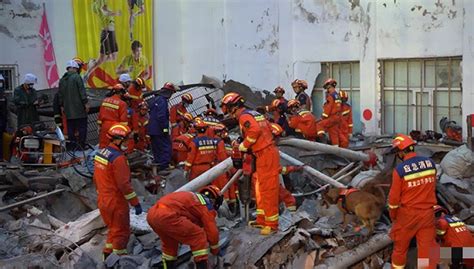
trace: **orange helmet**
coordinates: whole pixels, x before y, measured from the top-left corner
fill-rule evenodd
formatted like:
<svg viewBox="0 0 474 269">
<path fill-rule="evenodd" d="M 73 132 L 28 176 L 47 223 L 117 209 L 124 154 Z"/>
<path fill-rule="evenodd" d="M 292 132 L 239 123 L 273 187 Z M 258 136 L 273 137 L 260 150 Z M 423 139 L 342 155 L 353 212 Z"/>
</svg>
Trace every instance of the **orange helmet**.
<svg viewBox="0 0 474 269">
<path fill-rule="evenodd" d="M 302 87 L 300 88 L 306 89 L 308 88 L 308 84 L 305 80 L 295 79 L 291 84 L 291 85 L 293 88 L 298 87 Z"/>
<path fill-rule="evenodd" d="M 221 193 L 219 188 L 213 185 L 209 185 L 200 189 L 199 192 L 200 194 L 204 195 L 209 198 L 214 200 L 214 202 L 213 206 L 215 210 L 218 210 L 220 206 L 221 206 L 223 201 L 223 197 Z"/>
<path fill-rule="evenodd" d="M 85 64 L 83 60 L 78 57 L 76 57 L 71 60 L 75 61 L 79 66 L 79 70 L 83 69 L 83 68 Z"/>
<path fill-rule="evenodd" d="M 124 93 L 125 92 L 125 88 L 122 84 L 118 83 L 119 84 L 115 84 L 112 88 L 112 91 L 116 92 L 120 92 Z"/>
<path fill-rule="evenodd" d="M 395 149 L 399 151 L 402 151 L 406 149 L 415 145 L 416 143 L 411 137 L 403 134 L 398 134 L 394 139 L 392 142 L 392 149 Z"/>
<path fill-rule="evenodd" d="M 271 104 L 271 108 L 275 109 L 282 105 L 283 105 L 283 101 L 279 99 L 274 99 Z"/>
<path fill-rule="evenodd" d="M 162 89 L 166 89 L 172 91 L 172 92 L 176 92 L 179 88 L 172 83 L 171 82 L 167 82 L 163 85 Z"/>
<path fill-rule="evenodd" d="M 275 88 L 273 92 L 276 93 L 280 93 L 284 94 L 285 92 L 284 88 L 280 86 L 279 86 Z"/>
<path fill-rule="evenodd" d="M 279 124 L 275 123 L 271 123 L 271 128 L 272 134 L 276 137 L 278 137 L 282 135 L 284 130 L 283 129 Z"/>
<path fill-rule="evenodd" d="M 112 140 L 115 139 L 119 139 L 123 140 L 127 138 L 131 132 L 131 130 L 128 126 L 120 124 L 115 124 L 109 129 L 107 133 L 107 137 Z"/>
<path fill-rule="evenodd" d="M 229 92 L 231 93 L 228 93 L 222 98 L 221 103 L 222 112 L 227 113 L 228 106 L 229 107 L 236 106 L 240 106 L 244 104 L 245 101 L 243 97 L 239 94 L 234 92 Z"/>
<path fill-rule="evenodd" d="M 182 101 L 187 102 L 185 103 L 192 104 L 193 102 L 193 98 L 191 94 L 189 93 L 185 93 L 187 94 L 183 94 L 181 97 Z"/>
<path fill-rule="evenodd" d="M 336 87 L 337 85 L 337 81 L 335 79 L 331 78 L 328 79 L 324 82 L 323 87 L 324 89 L 328 89 L 330 87 L 328 86 Z"/>
<path fill-rule="evenodd" d="M 207 128 L 208 126 L 206 122 L 201 118 L 200 117 L 196 117 L 194 120 L 194 127 L 200 129 Z"/>
<path fill-rule="evenodd" d="M 137 78 L 135 81 L 137 85 L 141 88 L 145 88 L 146 86 L 145 81 L 141 78 Z"/>
<path fill-rule="evenodd" d="M 448 211 L 443 207 L 439 205 L 435 205 L 434 207 L 433 205 L 434 214 L 436 214 L 440 212 L 443 212 L 444 214 L 448 214 Z"/>
<path fill-rule="evenodd" d="M 292 99 L 288 101 L 287 106 L 289 108 L 291 108 L 296 107 L 296 108 L 300 106 L 300 102 L 299 101 L 295 99 Z"/>
<path fill-rule="evenodd" d="M 183 116 L 184 120 L 186 120 L 188 122 L 192 122 L 194 118 L 193 117 L 190 113 L 185 113 Z"/>
<path fill-rule="evenodd" d="M 341 100 L 346 101 L 348 100 L 349 96 L 348 97 L 348 92 L 343 90 L 341 90 L 339 91 L 339 95 L 341 99 Z"/>
</svg>

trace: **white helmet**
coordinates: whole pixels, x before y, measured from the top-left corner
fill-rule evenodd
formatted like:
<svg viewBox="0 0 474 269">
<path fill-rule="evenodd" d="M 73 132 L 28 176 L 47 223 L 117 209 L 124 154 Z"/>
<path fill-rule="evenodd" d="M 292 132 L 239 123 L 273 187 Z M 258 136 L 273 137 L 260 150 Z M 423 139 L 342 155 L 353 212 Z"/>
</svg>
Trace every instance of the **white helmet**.
<svg viewBox="0 0 474 269">
<path fill-rule="evenodd" d="M 28 73 L 24 76 L 23 83 L 24 84 L 33 84 L 37 83 L 37 78 L 34 74 Z"/>
<path fill-rule="evenodd" d="M 79 66 L 77 62 L 73 60 L 69 60 L 66 65 L 66 69 L 70 68 L 74 68 L 79 69 Z"/>
<path fill-rule="evenodd" d="M 123 83 L 127 82 L 131 82 L 132 80 L 129 74 L 127 73 L 123 74 L 121 74 L 119 78 L 119 82 Z"/>
</svg>

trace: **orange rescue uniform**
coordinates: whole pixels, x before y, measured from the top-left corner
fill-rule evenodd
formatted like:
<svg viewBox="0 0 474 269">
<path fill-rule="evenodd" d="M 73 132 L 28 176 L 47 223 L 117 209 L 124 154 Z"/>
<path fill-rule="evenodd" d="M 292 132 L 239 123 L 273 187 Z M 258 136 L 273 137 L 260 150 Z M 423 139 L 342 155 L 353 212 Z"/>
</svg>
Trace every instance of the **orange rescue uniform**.
<svg viewBox="0 0 474 269">
<path fill-rule="evenodd" d="M 133 110 L 138 112 L 138 105 L 143 102 L 143 93 L 141 89 L 137 87 L 136 87 L 134 83 L 133 83 L 129 86 L 128 91 L 130 99 L 131 98 L 130 102 L 130 106 Z"/>
<path fill-rule="evenodd" d="M 175 138 L 172 142 L 172 159 L 175 164 L 177 164 L 186 160 L 189 152 L 190 152 L 191 148 L 191 144 L 194 138 L 193 134 L 185 133 Z"/>
<path fill-rule="evenodd" d="M 398 165 L 393 171 L 392 182 L 388 200 L 390 213 L 393 223 L 393 225 L 389 235 L 394 242 L 394 247 L 392 255 L 392 268 L 402 268 L 406 263 L 406 255 L 411 239 L 416 236 L 418 248 L 419 268 L 436 268 L 435 264 L 436 260 L 432 252 L 436 247 L 435 237 L 436 237 L 434 213 L 433 212 L 433 206 L 437 204 L 435 192 L 436 184 L 436 167 L 434 161 L 425 157 L 418 156 L 413 152 L 406 154 L 403 162 Z"/>
<path fill-rule="evenodd" d="M 237 112 L 240 127 L 244 140 L 241 145 L 243 149 L 252 153 L 256 157 L 255 166 L 256 187 L 257 209 L 257 214 L 259 212 L 265 216 L 264 223 L 257 224 L 267 226 L 275 230 L 278 230 L 278 223 L 279 215 L 278 211 L 279 207 L 278 195 L 279 189 L 279 172 L 281 168 L 280 163 L 278 150 L 273 141 L 270 123 L 266 120 L 264 116 L 255 111 L 240 108 Z"/>
<path fill-rule="evenodd" d="M 106 135 L 108 131 L 113 125 L 118 123 L 124 125 L 128 125 L 128 117 L 127 106 L 126 102 L 122 100 L 120 95 L 114 95 L 104 99 L 99 110 L 99 114 L 97 123 L 100 125 L 99 138 L 99 148 L 103 148 L 107 146 L 109 142 L 109 140 Z"/>
<path fill-rule="evenodd" d="M 177 259 L 179 244 L 185 244 L 190 246 L 195 262 L 203 261 L 208 259 L 209 247 L 214 255 L 217 255 L 219 251 L 219 232 L 215 220 L 217 214 L 213 207 L 211 202 L 207 197 L 200 194 L 189 192 L 174 192 L 164 196 L 148 211 L 147 220 L 151 227 L 159 236 L 162 243 L 162 256 L 163 260 L 172 261 Z"/>
<path fill-rule="evenodd" d="M 211 116 L 207 116 L 203 118 L 203 120 L 208 126 L 207 130 L 206 131 L 206 135 L 209 137 L 216 137 L 215 132 L 215 128 L 220 122 L 219 120 Z"/>
<path fill-rule="evenodd" d="M 341 101 L 335 89 L 332 93 L 326 93 L 326 101 L 323 106 L 322 120 L 320 122 L 321 127 L 325 129 L 328 134 L 331 141 L 332 145 L 339 145 L 339 130 L 341 111 Z"/>
<path fill-rule="evenodd" d="M 295 129 L 295 132 L 302 134 L 304 138 L 308 140 L 315 141 L 317 137 L 323 135 L 324 131 L 317 122 L 315 116 L 309 111 L 304 109 L 300 111 L 295 115 L 291 115 L 289 118 L 289 127 Z"/>
<path fill-rule="evenodd" d="M 179 123 L 185 119 L 183 117 L 186 112 L 187 114 L 187 109 L 182 103 L 178 103 L 178 104 L 172 106 L 169 111 L 169 118 L 171 125 L 171 137 L 172 139 L 178 137 L 180 134 L 180 130 Z"/>
<path fill-rule="evenodd" d="M 149 120 L 149 118 L 148 114 L 143 115 L 138 112 L 136 114 L 138 128 L 137 126 L 138 141 L 139 142 L 135 143 L 135 149 L 143 151 L 149 147 L 150 142 L 150 138 L 147 134 L 147 128 Z"/>
<path fill-rule="evenodd" d="M 198 134 L 193 140 L 190 146 L 190 151 L 185 162 L 185 171 L 188 171 L 190 173 L 189 180 L 193 179 L 205 172 L 221 161 L 227 158 L 223 141 L 219 139 L 207 137 L 205 134 Z"/>
<path fill-rule="evenodd" d="M 474 239 L 471 233 L 467 228 L 465 224 L 457 217 L 443 214 L 436 222 L 436 232 L 438 236 L 441 240 L 441 247 L 474 247 Z"/>
<path fill-rule="evenodd" d="M 96 155 L 94 159 L 94 174 L 93 178 L 95 183 L 98 195 L 98 207 L 104 222 L 107 226 L 109 230 L 107 236 L 106 244 L 103 253 L 115 253 L 119 255 L 127 254 L 127 245 L 130 234 L 129 217 L 129 208 L 128 204 L 135 206 L 139 204 L 138 198 L 132 187 L 130 180 L 130 171 L 127 159 L 120 149 L 115 144 L 110 144 L 109 146 L 101 149 Z"/>
<path fill-rule="evenodd" d="M 349 137 L 351 133 L 352 135 L 353 127 L 352 108 L 350 104 L 346 103 L 342 103 L 341 121 L 340 128 L 339 145 L 344 148 L 348 148 L 349 144 Z"/>
</svg>

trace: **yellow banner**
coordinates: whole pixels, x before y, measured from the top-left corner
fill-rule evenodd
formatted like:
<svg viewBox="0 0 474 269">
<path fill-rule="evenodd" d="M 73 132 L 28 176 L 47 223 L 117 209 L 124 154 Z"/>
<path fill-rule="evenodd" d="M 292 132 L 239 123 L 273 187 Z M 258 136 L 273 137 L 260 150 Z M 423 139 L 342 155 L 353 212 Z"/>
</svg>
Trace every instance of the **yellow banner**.
<svg viewBox="0 0 474 269">
<path fill-rule="evenodd" d="M 98 88 L 112 86 L 117 83 L 120 74 L 128 73 L 133 80 L 139 77 L 145 79 L 148 88 L 152 87 L 153 42 L 152 21 L 153 0 L 73 0 L 74 18 L 75 22 L 77 51 L 78 55 L 86 64 L 87 69 L 83 74 L 88 86 L 92 88 Z"/>
</svg>

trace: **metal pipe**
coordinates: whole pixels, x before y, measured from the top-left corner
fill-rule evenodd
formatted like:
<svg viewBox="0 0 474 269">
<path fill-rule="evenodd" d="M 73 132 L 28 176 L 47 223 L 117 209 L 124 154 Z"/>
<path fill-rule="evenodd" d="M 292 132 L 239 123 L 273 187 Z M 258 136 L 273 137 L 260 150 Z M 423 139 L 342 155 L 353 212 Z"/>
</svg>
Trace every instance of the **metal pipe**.
<svg viewBox="0 0 474 269">
<path fill-rule="evenodd" d="M 346 166 L 333 175 L 332 176 L 332 177 L 337 179 L 338 178 L 340 177 L 338 176 L 344 175 L 342 174 L 350 170 L 355 164 L 355 162 L 351 162 L 353 163 L 350 163 Z"/>
<path fill-rule="evenodd" d="M 339 181 L 346 177 L 351 175 L 358 171 L 363 167 L 363 163 L 358 163 L 360 164 L 349 172 L 341 176 L 336 178 L 337 181 Z M 334 175 L 333 177 L 335 177 Z"/>
<path fill-rule="evenodd" d="M 285 146 L 291 146 L 303 149 L 310 150 L 315 150 L 327 153 L 346 158 L 351 160 L 358 161 L 363 161 L 365 162 L 370 161 L 369 155 L 361 152 L 358 152 L 343 148 L 333 146 L 311 141 L 301 139 L 291 138 L 281 139 L 278 145 Z"/>
<path fill-rule="evenodd" d="M 221 193 L 225 193 L 235 181 L 239 179 L 242 175 L 243 171 L 240 169 L 236 171 L 236 172 L 226 184 L 223 188 L 222 187 Z"/>
<path fill-rule="evenodd" d="M 369 239 L 366 243 L 361 244 L 355 248 L 351 250 L 346 251 L 333 257 L 325 259 L 324 263 L 313 267 L 316 269 L 324 269 L 329 268 L 333 269 L 344 268 L 348 268 L 358 262 L 362 260 L 368 256 L 387 247 L 392 241 L 388 235 L 384 233 L 375 235 Z"/>
<path fill-rule="evenodd" d="M 176 192 L 183 191 L 196 191 L 205 186 L 209 184 L 232 167 L 232 161 L 230 157 L 229 157 L 213 167 L 191 181 L 179 188 Z"/>
<path fill-rule="evenodd" d="M 330 184 L 336 187 L 344 188 L 347 187 L 343 184 L 326 175 L 315 169 L 307 165 L 305 165 L 300 161 L 281 151 L 280 150 L 280 155 L 281 157 L 289 162 L 295 164 L 293 165 L 303 166 L 303 170 L 304 170 L 308 173 L 324 181 L 325 182 Z"/>
<path fill-rule="evenodd" d="M 54 194 L 57 194 L 65 191 L 67 189 L 58 189 L 53 191 L 34 197 L 18 202 L 5 206 L 0 208 L 0 212 L 13 208 L 19 206 L 39 200 L 45 198 Z"/>
</svg>

